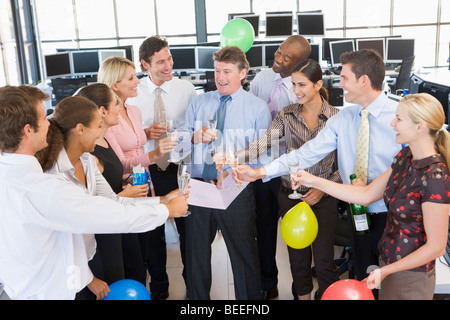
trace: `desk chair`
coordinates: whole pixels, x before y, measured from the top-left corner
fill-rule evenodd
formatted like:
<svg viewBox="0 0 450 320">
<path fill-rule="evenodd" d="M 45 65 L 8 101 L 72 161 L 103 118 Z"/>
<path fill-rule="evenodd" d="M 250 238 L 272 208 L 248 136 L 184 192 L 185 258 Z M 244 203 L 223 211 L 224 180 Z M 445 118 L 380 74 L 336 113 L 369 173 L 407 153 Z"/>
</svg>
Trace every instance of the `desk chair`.
<svg viewBox="0 0 450 320">
<path fill-rule="evenodd" d="M 409 89 L 410 79 L 412 69 L 415 57 L 416 56 L 412 56 L 402 60 L 402 61 L 398 76 L 396 81 L 394 93 L 395 93 L 395 90 L 402 89 Z"/>
<path fill-rule="evenodd" d="M 338 268 L 340 276 L 348 270 L 348 278 L 351 279 L 355 278 L 354 271 L 354 262 L 352 244 L 352 238 L 353 228 L 352 224 L 351 217 L 347 209 L 347 203 L 339 200 L 338 209 L 338 218 L 336 231 L 335 236 L 335 245 L 343 248 L 340 257 L 335 259 L 334 262 Z"/>
</svg>

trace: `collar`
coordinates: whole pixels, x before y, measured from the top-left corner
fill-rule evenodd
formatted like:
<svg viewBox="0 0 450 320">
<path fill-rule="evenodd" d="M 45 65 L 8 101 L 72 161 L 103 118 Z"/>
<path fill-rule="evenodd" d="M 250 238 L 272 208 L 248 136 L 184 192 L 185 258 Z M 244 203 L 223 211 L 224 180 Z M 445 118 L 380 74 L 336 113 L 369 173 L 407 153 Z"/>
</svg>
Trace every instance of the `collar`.
<svg viewBox="0 0 450 320">
<path fill-rule="evenodd" d="M 232 101 L 241 95 L 244 91 L 244 90 L 241 85 L 241 87 L 239 89 L 229 96 L 231 96 L 231 101 Z M 217 90 L 216 91 L 216 98 L 220 103 L 220 100 L 223 95 Z"/>
<path fill-rule="evenodd" d="M 63 147 L 61 151 L 55 164 L 55 168 L 57 172 L 64 173 L 69 172 L 73 174 L 75 170 L 72 164 L 69 159 L 66 151 L 64 147 Z M 80 158 L 81 163 L 82 161 L 83 167 L 85 167 L 85 165 L 88 160 L 88 155 L 87 153 L 83 153 Z"/>
<path fill-rule="evenodd" d="M 292 80 L 291 76 L 289 76 L 284 78 L 283 79 L 279 73 L 275 73 L 274 71 L 274 76 L 272 81 L 276 83 L 277 82 L 281 79 L 282 83 L 288 88 L 290 88 L 294 85 L 292 85 Z"/>
<path fill-rule="evenodd" d="M 405 158 L 409 159 L 409 160 L 414 168 L 418 169 L 422 169 L 430 166 L 434 164 L 435 163 L 445 163 L 443 158 L 441 154 L 434 154 L 428 157 L 418 160 L 413 160 L 412 158 L 412 154 L 409 146 L 405 148 Z"/>
<path fill-rule="evenodd" d="M 285 107 L 285 113 L 292 113 L 298 118 L 301 114 L 302 108 L 303 110 L 303 106 L 297 103 L 292 105 L 291 106 Z M 327 120 L 332 116 L 331 111 L 331 107 L 328 102 L 324 99 L 322 97 L 322 109 L 319 115 L 324 115 L 327 119 Z"/>
<path fill-rule="evenodd" d="M 43 172 L 42 168 L 39 163 L 36 157 L 34 156 L 22 154 L 12 153 L 0 152 L 0 163 L 7 165 L 15 165 L 26 166 L 28 171 L 29 170 L 35 172 Z"/>
<path fill-rule="evenodd" d="M 366 107 L 366 111 L 367 109 L 373 117 L 374 116 L 376 119 L 379 116 L 385 103 L 388 98 L 384 92 L 381 92 L 379 96 L 371 103 Z M 359 111 L 359 115 L 361 115 L 361 111 L 363 107 L 361 107 L 361 109 Z"/>
<path fill-rule="evenodd" d="M 170 93 L 171 84 L 173 79 L 168 81 L 166 81 L 160 86 L 155 85 L 151 80 L 149 75 L 147 77 L 145 80 L 147 83 L 149 90 L 149 92 L 153 93 L 156 89 L 156 88 L 160 87 L 161 88 L 163 92 L 168 93 L 166 94 Z"/>
</svg>

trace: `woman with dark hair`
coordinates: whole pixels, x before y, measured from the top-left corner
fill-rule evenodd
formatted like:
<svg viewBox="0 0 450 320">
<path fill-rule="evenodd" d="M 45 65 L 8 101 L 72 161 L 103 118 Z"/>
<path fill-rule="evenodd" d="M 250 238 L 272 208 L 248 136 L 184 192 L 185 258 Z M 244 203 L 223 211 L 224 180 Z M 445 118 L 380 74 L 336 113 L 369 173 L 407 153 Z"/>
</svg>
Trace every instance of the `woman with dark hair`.
<svg viewBox="0 0 450 320">
<path fill-rule="evenodd" d="M 47 135 L 48 146 L 36 154 L 36 156 L 44 170 L 48 173 L 57 175 L 79 186 L 91 195 L 108 197 L 124 204 L 131 203 L 137 205 L 150 206 L 156 209 L 157 215 L 153 216 L 154 228 L 165 223 L 166 219 L 174 215 L 170 207 L 179 201 L 178 192 L 169 195 L 165 198 L 151 198 L 145 197 L 133 198 L 119 197 L 112 189 L 99 170 L 93 157 L 89 152 L 94 151 L 95 143 L 101 135 L 103 121 L 97 105 L 85 97 L 76 96 L 63 99 L 56 107 L 52 117 Z M 88 288 L 100 299 L 107 295 L 109 289 L 105 282 L 94 277 Z M 87 258 L 91 260 L 96 251 L 96 243 L 94 235 L 84 235 Z M 181 199 L 184 203 L 187 199 Z M 169 215 L 166 213 L 169 208 Z M 74 255 L 79 254 L 74 251 Z"/>
<path fill-rule="evenodd" d="M 328 91 L 323 87 L 321 67 L 316 61 L 309 59 L 299 64 L 292 72 L 293 91 L 297 95 L 298 103 L 287 106 L 278 112 L 264 136 L 239 153 L 239 163 L 253 161 L 272 147 L 272 141 L 278 141 L 282 136 L 286 137 L 287 152 L 299 148 L 308 141 L 314 138 L 325 125 L 328 119 L 338 113 L 338 109 L 328 105 Z M 296 190 L 303 194 L 302 198 L 297 200 L 290 199 L 288 195 L 292 192 L 289 174 L 281 177 L 282 182 L 278 198 L 281 216 L 302 200 L 310 205 L 318 220 L 319 226 L 319 233 L 311 246 L 303 249 L 295 249 L 288 247 L 289 256 L 296 295 L 301 299 L 311 299 L 311 293 L 313 286 L 311 270 L 312 253 L 314 250 L 314 259 L 319 287 L 317 294 L 319 298 L 328 286 L 340 279 L 333 261 L 334 257 L 334 236 L 337 220 L 337 204 L 335 199 L 326 195 L 318 189 L 305 189 Z M 330 153 L 329 155 L 307 170 L 317 175 L 332 181 L 341 182 L 340 174 L 332 168 L 336 154 Z"/>
</svg>

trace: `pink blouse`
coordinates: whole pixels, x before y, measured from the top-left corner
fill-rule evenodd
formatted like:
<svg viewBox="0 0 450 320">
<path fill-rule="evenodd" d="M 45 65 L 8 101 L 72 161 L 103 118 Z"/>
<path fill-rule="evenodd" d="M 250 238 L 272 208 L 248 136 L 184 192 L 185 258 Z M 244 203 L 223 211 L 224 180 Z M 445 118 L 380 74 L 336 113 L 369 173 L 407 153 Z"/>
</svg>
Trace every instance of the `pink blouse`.
<svg viewBox="0 0 450 320">
<path fill-rule="evenodd" d="M 140 110 L 136 107 L 124 103 L 124 107 L 133 125 L 134 129 L 127 123 L 123 117 L 119 114 L 119 124 L 111 127 L 106 132 L 105 137 L 119 158 L 123 166 L 124 173 L 124 177 L 126 177 L 132 172 L 133 168 L 139 164 L 146 169 L 151 163 L 148 157 L 148 154 L 144 152 L 144 146 L 147 140 L 145 133 L 142 126 L 142 119 Z"/>
</svg>

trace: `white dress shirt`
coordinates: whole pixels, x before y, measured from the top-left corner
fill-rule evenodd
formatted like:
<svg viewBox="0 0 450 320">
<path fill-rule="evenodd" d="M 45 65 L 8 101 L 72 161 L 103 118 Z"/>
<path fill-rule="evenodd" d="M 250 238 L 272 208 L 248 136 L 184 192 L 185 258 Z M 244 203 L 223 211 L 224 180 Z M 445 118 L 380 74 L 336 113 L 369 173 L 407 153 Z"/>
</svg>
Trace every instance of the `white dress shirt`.
<svg viewBox="0 0 450 320">
<path fill-rule="evenodd" d="M 0 159 L 0 279 L 8 296 L 12 299 L 74 299 L 76 292 L 85 287 L 92 279 L 84 268 L 88 262 L 83 234 L 142 232 L 151 230 L 165 222 L 168 216 L 168 209 L 163 205 L 152 205 L 144 202 L 140 205 L 125 205 L 103 196 L 90 196 L 85 190 L 61 177 L 43 173 L 40 165 L 34 156 L 2 153 Z"/>
<path fill-rule="evenodd" d="M 262 99 L 267 103 L 268 103 L 270 95 L 273 89 L 281 77 L 279 73 L 275 73 L 271 68 L 269 69 L 265 69 L 257 73 L 257 74 L 251 82 L 250 85 L 250 92 Z M 277 109 L 277 112 L 289 105 L 293 104 L 297 102 L 297 98 L 293 90 L 292 80 L 291 76 L 282 79 L 282 81 L 280 97 Z"/>
<path fill-rule="evenodd" d="M 164 82 L 160 87 L 162 89 L 161 96 L 165 106 L 165 110 L 166 118 L 174 120 L 175 124 L 181 121 L 184 117 L 185 112 L 190 102 L 197 94 L 193 85 L 188 81 L 176 78 L 173 78 L 172 80 Z M 138 93 L 137 97 L 127 99 L 126 103 L 137 107 L 141 110 L 142 120 L 142 126 L 145 130 L 154 124 L 154 104 L 156 97 L 156 89 L 157 87 L 148 76 L 143 78 L 138 86 Z M 155 140 L 148 140 L 144 148 L 146 153 L 155 149 Z"/>
</svg>

